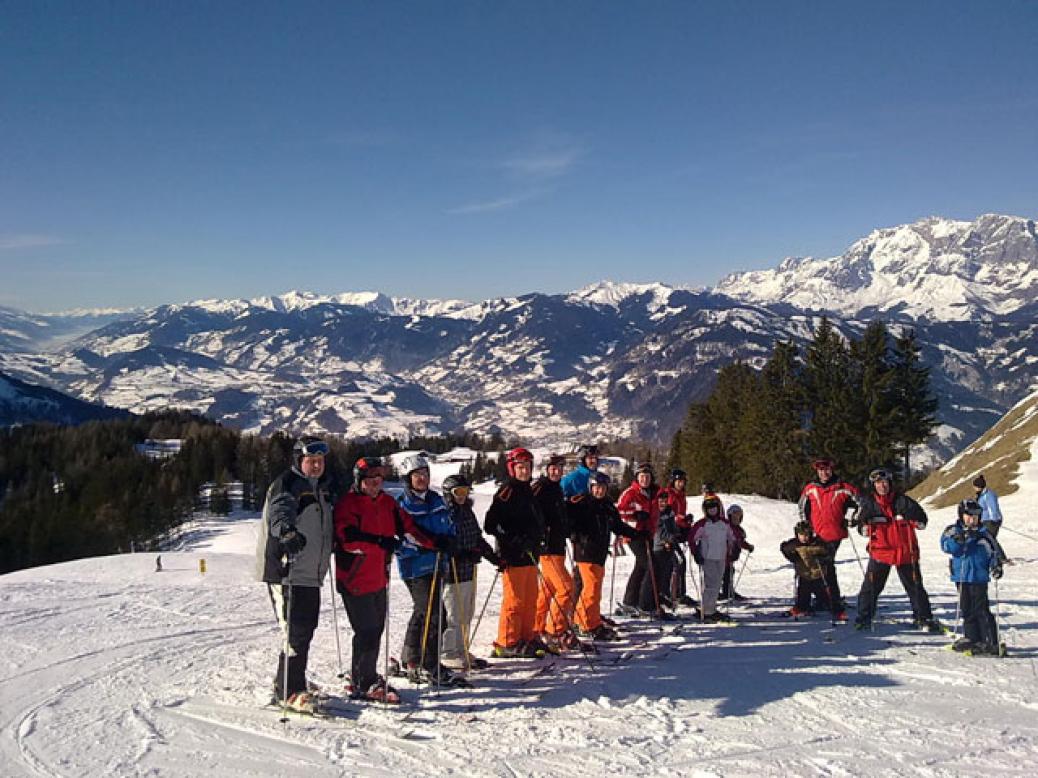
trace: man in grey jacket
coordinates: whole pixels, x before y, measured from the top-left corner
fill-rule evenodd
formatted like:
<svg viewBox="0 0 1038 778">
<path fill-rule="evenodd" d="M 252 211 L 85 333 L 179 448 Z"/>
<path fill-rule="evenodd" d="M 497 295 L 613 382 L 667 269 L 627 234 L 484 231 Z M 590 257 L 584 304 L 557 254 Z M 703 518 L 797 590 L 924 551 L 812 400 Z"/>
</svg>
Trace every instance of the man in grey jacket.
<svg viewBox="0 0 1038 778">
<path fill-rule="evenodd" d="M 328 445 L 316 437 L 306 436 L 296 442 L 293 451 L 293 467 L 273 481 L 268 490 L 259 529 L 257 552 L 257 578 L 266 583 L 279 624 L 288 637 L 287 675 L 285 651 L 281 651 L 275 683 L 276 698 L 299 712 L 314 712 L 315 700 L 307 689 L 306 674 L 309 646 L 318 622 L 321 586 L 329 569 L 333 532 L 332 504 L 325 479 L 325 458 L 328 453 Z"/>
</svg>

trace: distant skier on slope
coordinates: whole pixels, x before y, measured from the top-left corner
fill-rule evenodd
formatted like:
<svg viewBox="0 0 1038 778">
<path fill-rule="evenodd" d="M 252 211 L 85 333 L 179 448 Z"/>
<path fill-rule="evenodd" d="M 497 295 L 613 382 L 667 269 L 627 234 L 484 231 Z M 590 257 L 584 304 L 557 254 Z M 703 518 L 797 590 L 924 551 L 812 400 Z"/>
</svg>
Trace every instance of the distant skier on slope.
<svg viewBox="0 0 1038 778">
<path fill-rule="evenodd" d="M 306 435 L 294 444 L 292 468 L 274 479 L 268 490 L 260 523 L 257 550 L 257 578 L 266 584 L 279 624 L 287 636 L 288 654 L 282 648 L 274 684 L 276 697 L 289 708 L 302 713 L 314 713 L 317 702 L 308 690 L 306 675 L 309 647 L 318 622 L 321 586 L 330 566 L 333 523 L 326 472 L 327 444 L 318 438 Z"/>
<path fill-rule="evenodd" d="M 815 534 L 830 547 L 829 560 L 824 570 L 825 579 L 829 582 L 831 595 L 840 607 L 841 619 L 847 619 L 835 564 L 836 555 L 842 540 L 848 537 L 847 514 L 858 507 L 857 501 L 858 489 L 835 474 L 833 460 L 827 457 L 818 457 L 813 463 L 817 478 L 803 488 L 798 506 L 801 520 L 810 522 Z"/>
<path fill-rule="evenodd" d="M 980 474 L 972 482 L 976 495 L 976 501 L 982 510 L 981 523 L 993 539 L 997 537 L 1003 521 L 997 494 L 988 486 L 984 475 Z"/>
<path fill-rule="evenodd" d="M 891 567 L 895 567 L 904 588 L 910 599 L 915 625 L 929 632 L 941 632 L 940 625 L 933 619 L 929 597 L 924 587 L 919 562 L 919 547 L 916 530 L 925 528 L 928 520 L 926 514 L 916 501 L 894 489 L 892 473 L 880 467 L 869 474 L 872 492 L 859 494 L 859 507 L 852 521 L 860 533 L 869 537 L 867 549 L 870 558 L 857 601 L 858 612 L 854 627 L 861 629 L 869 627 L 874 617 L 877 600 L 886 583 Z"/>
<path fill-rule="evenodd" d="M 977 501 L 969 499 L 961 502 L 958 507 L 958 521 L 945 529 L 941 538 L 941 549 L 950 556 L 951 579 L 957 586 L 964 636 L 952 645 L 953 650 L 978 655 L 1000 656 L 1005 652 L 998 639 L 996 622 L 990 610 L 988 594 L 988 582 L 992 579 L 998 580 L 1002 575 L 1002 565 L 1008 562 L 1003 550 L 986 526 L 981 525 L 983 508 Z"/>
</svg>

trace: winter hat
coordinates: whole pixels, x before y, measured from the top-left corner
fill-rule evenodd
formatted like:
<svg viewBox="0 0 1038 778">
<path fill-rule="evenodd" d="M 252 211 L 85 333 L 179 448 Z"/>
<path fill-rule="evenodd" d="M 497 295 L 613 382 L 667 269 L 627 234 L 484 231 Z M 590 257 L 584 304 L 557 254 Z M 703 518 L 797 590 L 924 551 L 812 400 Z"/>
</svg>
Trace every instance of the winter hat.
<svg viewBox="0 0 1038 778">
<path fill-rule="evenodd" d="M 797 523 L 794 528 L 794 533 L 798 535 L 804 534 L 810 538 L 814 536 L 814 529 L 809 521 L 804 520 Z"/>
<path fill-rule="evenodd" d="M 980 474 L 973 480 L 972 485 L 979 491 L 983 491 L 986 487 L 986 481 L 984 475 Z"/>
</svg>

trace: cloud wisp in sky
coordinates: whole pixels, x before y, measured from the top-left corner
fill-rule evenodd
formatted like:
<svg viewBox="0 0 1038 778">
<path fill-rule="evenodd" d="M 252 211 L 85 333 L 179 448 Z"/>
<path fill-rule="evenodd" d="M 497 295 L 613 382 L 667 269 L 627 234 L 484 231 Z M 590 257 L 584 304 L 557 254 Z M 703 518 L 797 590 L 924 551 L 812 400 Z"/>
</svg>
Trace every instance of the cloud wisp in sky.
<svg viewBox="0 0 1038 778">
<path fill-rule="evenodd" d="M 0 234 L 0 250 L 5 251 L 32 249 L 65 244 L 69 242 L 57 236 L 42 234 Z"/>
<path fill-rule="evenodd" d="M 534 190 L 505 196 L 494 199 L 474 202 L 448 209 L 447 213 L 451 215 L 466 215 L 495 212 L 513 208 L 546 195 L 551 190 Z"/>
</svg>

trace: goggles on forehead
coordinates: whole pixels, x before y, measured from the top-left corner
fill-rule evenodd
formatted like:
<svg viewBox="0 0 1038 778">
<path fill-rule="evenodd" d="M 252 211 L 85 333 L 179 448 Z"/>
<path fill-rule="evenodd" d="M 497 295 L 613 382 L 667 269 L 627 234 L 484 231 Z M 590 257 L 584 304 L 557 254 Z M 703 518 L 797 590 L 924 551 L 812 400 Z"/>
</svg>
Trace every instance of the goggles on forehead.
<svg viewBox="0 0 1038 778">
<path fill-rule="evenodd" d="M 329 447 L 324 441 L 313 441 L 300 445 L 298 448 L 302 456 L 326 456 L 329 452 Z"/>
</svg>

